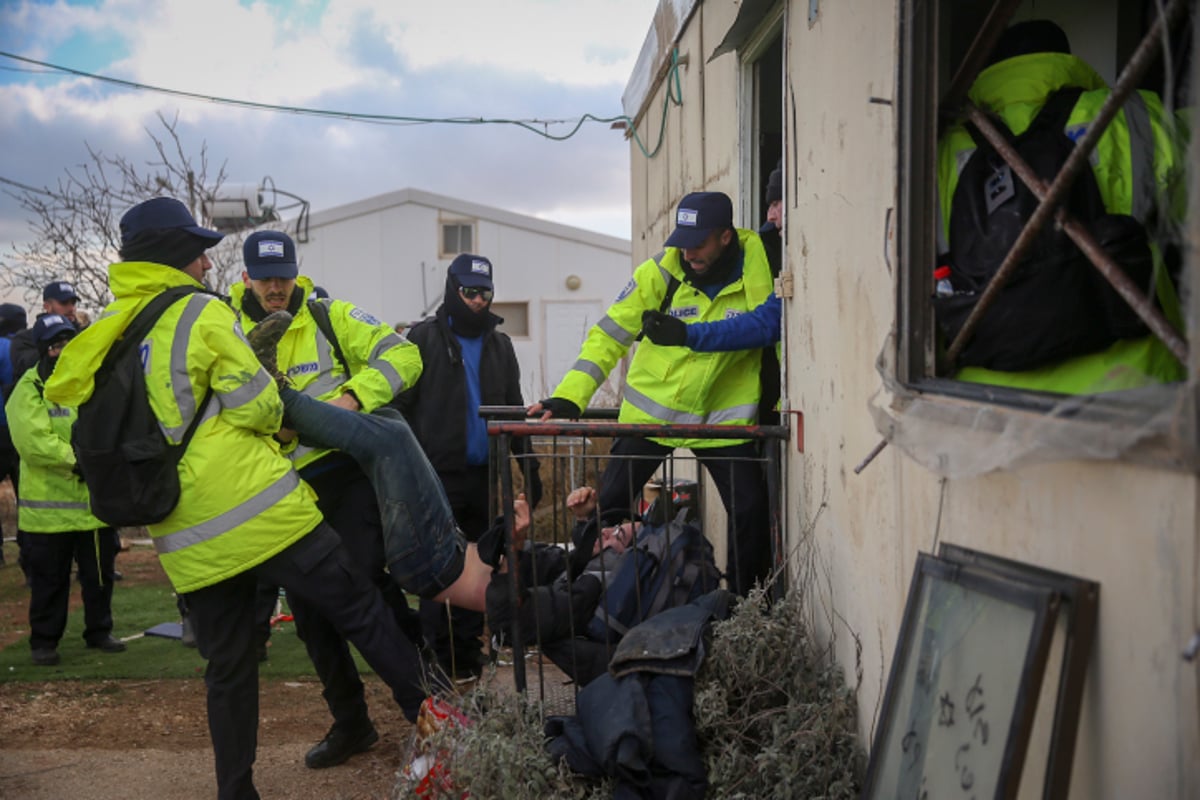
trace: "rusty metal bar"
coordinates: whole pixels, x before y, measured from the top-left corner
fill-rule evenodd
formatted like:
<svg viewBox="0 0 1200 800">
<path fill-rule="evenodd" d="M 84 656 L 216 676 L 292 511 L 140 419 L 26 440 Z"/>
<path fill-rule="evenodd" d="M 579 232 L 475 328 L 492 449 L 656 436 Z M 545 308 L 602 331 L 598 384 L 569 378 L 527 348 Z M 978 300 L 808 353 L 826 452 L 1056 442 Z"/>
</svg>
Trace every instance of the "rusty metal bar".
<svg viewBox="0 0 1200 800">
<path fill-rule="evenodd" d="M 1060 202 L 1081 170 L 1089 167 L 1088 159 L 1097 142 L 1158 54 L 1164 27 L 1172 22 L 1184 9 L 1186 0 L 1172 0 L 1140 43 L 1099 111 L 1057 175 L 1007 256 L 972 310 L 959 333 L 948 347 L 947 359 L 952 366 L 978 325 L 978 321 L 994 301 L 998 292 L 1003 288 L 1039 232 L 1057 210 Z M 999 133 L 977 108 L 969 106 L 968 116 L 990 140 Z M 1009 157 L 1004 159 L 1016 169 Z"/>
<path fill-rule="evenodd" d="M 1153 303 L 1131 280 L 1084 226 L 1063 209 L 1058 209 L 1056 217 L 1065 232 L 1160 340 L 1162 340 L 1181 362 L 1186 363 L 1188 346 Z M 967 115 L 998 153 L 1013 169 L 1019 177 L 1041 201 L 1047 196 L 1048 187 L 1019 155 L 1007 140 L 978 108 L 971 106 Z"/>
<path fill-rule="evenodd" d="M 1000 37 L 1016 9 L 1023 0 L 996 0 L 993 5 L 953 78 L 941 105 L 941 114 L 957 109 L 965 99 L 971 86 Z"/>
<path fill-rule="evenodd" d="M 596 422 L 559 422 L 553 419 L 548 421 L 510 422 L 489 420 L 487 424 L 488 435 L 506 434 L 520 436 L 544 435 L 549 436 L 582 435 L 605 437 L 634 436 L 658 438 L 739 439 L 763 440 L 768 439 L 787 439 L 790 434 L 786 426 L 746 426 L 689 424 L 679 425 Z"/>
</svg>

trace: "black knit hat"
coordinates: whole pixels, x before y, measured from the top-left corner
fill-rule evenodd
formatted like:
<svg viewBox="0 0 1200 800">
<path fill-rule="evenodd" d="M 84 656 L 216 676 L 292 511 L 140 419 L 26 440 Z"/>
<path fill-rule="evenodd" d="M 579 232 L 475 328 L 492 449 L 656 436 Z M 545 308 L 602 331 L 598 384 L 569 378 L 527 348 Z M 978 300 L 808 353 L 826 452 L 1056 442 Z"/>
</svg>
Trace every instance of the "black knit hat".
<svg viewBox="0 0 1200 800">
<path fill-rule="evenodd" d="M 1049 20 L 1027 20 L 1012 25 L 1003 32 L 992 51 L 985 66 L 990 66 L 1001 61 L 1023 55 L 1048 52 L 1070 54 L 1071 50 L 1068 37 L 1061 27 Z"/>
<path fill-rule="evenodd" d="M 774 202 L 782 200 L 782 161 L 780 160 L 775 168 L 769 175 L 766 188 L 766 202 L 768 206 Z"/>
</svg>

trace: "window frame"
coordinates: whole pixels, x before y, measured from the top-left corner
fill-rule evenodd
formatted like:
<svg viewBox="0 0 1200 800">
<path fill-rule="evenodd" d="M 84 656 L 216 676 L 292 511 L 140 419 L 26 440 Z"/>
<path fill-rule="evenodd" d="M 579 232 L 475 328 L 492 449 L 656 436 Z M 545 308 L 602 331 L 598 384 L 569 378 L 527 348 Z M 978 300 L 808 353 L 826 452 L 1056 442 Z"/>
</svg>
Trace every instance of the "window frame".
<svg viewBox="0 0 1200 800">
<path fill-rule="evenodd" d="M 438 219 L 438 242 L 439 258 L 444 259 L 452 258 L 463 253 L 473 253 L 477 237 L 477 220 L 465 218 L 451 217 Z M 460 249 L 451 251 L 445 248 L 447 228 L 451 226 L 468 229 L 470 233 L 471 241 L 466 249 L 461 249 L 461 233 L 458 237 L 460 241 Z"/>
<path fill-rule="evenodd" d="M 937 197 L 937 137 L 940 94 L 939 75 L 939 4 L 901 0 L 898 47 L 897 216 L 897 327 L 894 379 L 905 389 L 936 404 L 943 396 L 947 404 L 967 401 L 991 406 L 997 414 L 1050 413 L 1069 396 L 960 381 L 937 375 L 932 270 L 937 251 L 935 227 L 939 223 Z M 1168 441 L 1157 440 L 1134 446 L 1121 457 L 1134 461 L 1195 471 L 1200 463 L 1196 403 L 1197 349 L 1190 346 L 1185 367 L 1188 376 L 1173 395 L 1176 429 Z M 1078 424 L 1080 437 L 1096 422 L 1135 427 L 1164 411 L 1162 403 L 1130 403 L 1124 399 L 1111 401 L 1102 394 L 1090 396 L 1085 410 L 1055 423 L 1068 427 Z M 996 0 L 977 38 L 980 52 L 986 52 L 1005 24 L 992 22 L 999 14 L 1004 21 L 1018 4 L 1012 0 Z M 963 94 L 978 69 L 969 53 L 954 78 L 950 92 Z M 1192 254 L 1185 254 L 1182 283 L 1196 282 L 1198 264 Z M 1184 223 L 1187 233 L 1197 229 L 1198 211 L 1189 211 Z M 1196 319 L 1197 299 L 1193 291 L 1190 306 L 1183 308 L 1185 319 Z M 1198 143 L 1194 140 L 1184 157 L 1194 164 Z M 1195 175 L 1189 177 L 1191 194 L 1197 197 Z M 1191 74 L 1196 75 L 1200 66 L 1194 61 Z"/>
<path fill-rule="evenodd" d="M 531 339 L 530 324 L 530 302 L 526 300 L 515 300 L 517 301 L 492 302 L 492 312 L 505 319 L 505 323 L 498 326 L 497 330 L 506 333 L 510 338 L 521 339 Z M 505 326 L 512 325 L 511 314 L 507 317 L 504 312 L 510 310 L 518 310 L 524 321 L 524 330 L 515 330 Z"/>
</svg>

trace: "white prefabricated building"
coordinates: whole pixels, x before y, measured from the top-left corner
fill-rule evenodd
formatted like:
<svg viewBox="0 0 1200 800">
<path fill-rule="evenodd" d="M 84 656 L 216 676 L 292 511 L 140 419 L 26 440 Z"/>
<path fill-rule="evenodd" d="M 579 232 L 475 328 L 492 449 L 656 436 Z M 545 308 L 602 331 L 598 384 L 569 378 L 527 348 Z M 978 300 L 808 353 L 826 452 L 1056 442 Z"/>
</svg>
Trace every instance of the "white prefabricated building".
<svg viewBox="0 0 1200 800">
<path fill-rule="evenodd" d="M 598 320 L 632 274 L 631 245 L 627 240 L 463 200 L 408 188 L 314 213 L 305 225 L 301 220 L 295 234 L 301 271 L 334 297 L 348 300 L 400 328 L 432 315 L 443 299 L 447 267 L 456 255 L 466 252 L 485 256 L 493 262 L 496 292 L 492 309 L 506 320 L 502 328 L 512 338 L 522 371 L 522 390 L 527 403 L 547 396 L 574 361 L 588 328 Z M 607 387 L 596 395 L 596 404 L 615 403 L 615 393 Z M 608 386 L 619 385 L 620 375 L 612 375 Z"/>
</svg>

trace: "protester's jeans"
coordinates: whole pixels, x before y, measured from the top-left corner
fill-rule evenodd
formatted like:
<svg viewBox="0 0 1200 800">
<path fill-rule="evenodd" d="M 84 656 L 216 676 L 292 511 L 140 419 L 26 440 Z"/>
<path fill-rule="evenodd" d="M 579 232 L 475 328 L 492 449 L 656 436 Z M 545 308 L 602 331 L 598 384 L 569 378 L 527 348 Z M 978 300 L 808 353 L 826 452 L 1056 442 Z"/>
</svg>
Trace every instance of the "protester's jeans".
<svg viewBox="0 0 1200 800">
<path fill-rule="evenodd" d="M 295 429 L 304 445 L 339 450 L 355 458 L 375 489 L 382 517 L 385 554 L 392 579 L 407 591 L 424 598 L 433 598 L 462 574 L 466 545 L 453 517 L 443 487 L 407 423 L 399 413 L 385 407 L 372 414 L 353 412 L 311 398 L 289 387 L 279 390 L 285 409 L 285 427 Z"/>
</svg>

